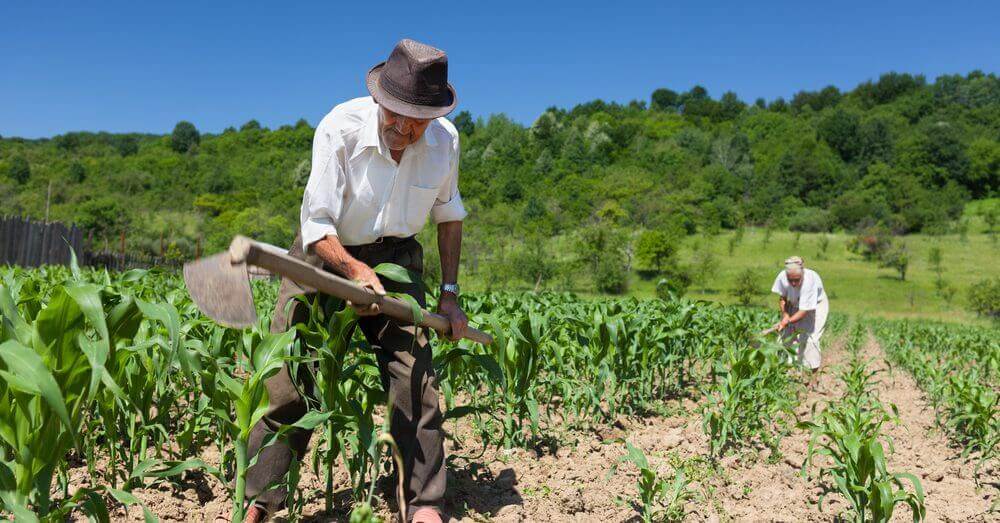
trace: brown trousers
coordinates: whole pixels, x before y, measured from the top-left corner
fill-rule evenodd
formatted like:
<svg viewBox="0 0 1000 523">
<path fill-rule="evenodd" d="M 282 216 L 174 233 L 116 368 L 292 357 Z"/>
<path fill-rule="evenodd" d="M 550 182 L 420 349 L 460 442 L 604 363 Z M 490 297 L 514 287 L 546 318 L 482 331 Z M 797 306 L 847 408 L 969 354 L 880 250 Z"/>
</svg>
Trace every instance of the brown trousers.
<svg viewBox="0 0 1000 523">
<path fill-rule="evenodd" d="M 376 353 L 382 384 L 392 408 L 390 431 L 401 452 L 404 468 L 404 489 L 410 517 L 417 508 L 428 506 L 441 510 L 446 484 L 445 456 L 443 447 L 442 418 L 432 362 L 432 351 L 425 334 L 409 325 L 402 325 L 384 315 L 362 317 L 357 323 Z M 282 506 L 288 490 L 280 486 L 264 492 L 268 485 L 282 481 L 293 459 L 303 459 L 312 431 L 298 431 L 290 434 L 287 440 L 274 443 L 261 451 L 257 462 L 247 472 L 247 496 L 257 496 L 257 501 L 273 508 Z M 252 429 L 247 455 L 255 456 L 264 438 L 283 424 L 292 424 L 307 412 L 307 402 L 300 395 L 286 367 L 266 382 L 270 401 L 268 414 Z M 372 267 L 382 263 L 394 263 L 417 273 L 422 273 L 423 257 L 422 247 L 414 238 L 402 239 L 389 238 L 382 243 L 345 247 L 351 255 Z M 296 300 L 286 316 L 286 305 L 294 296 L 314 294 L 316 290 L 304 288 L 283 278 L 271 326 L 271 332 L 281 332 L 308 317 L 308 308 Z M 382 279 L 386 291 L 407 293 L 425 307 L 425 296 L 419 284 L 403 284 Z M 297 237 L 290 253 L 318 266 L 322 264 L 315 255 L 304 255 L 301 248 L 301 238 Z M 306 394 L 311 393 L 311 384 L 299 382 Z"/>
</svg>

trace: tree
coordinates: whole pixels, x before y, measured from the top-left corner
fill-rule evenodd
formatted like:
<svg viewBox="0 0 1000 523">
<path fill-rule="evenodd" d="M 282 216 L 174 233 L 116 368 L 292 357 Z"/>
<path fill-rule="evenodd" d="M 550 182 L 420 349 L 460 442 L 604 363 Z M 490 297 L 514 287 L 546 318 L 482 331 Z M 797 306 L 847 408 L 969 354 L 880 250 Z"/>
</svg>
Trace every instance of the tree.
<svg viewBox="0 0 1000 523">
<path fill-rule="evenodd" d="M 104 196 L 83 202 L 77 209 L 74 221 L 84 230 L 93 231 L 94 235 L 107 237 L 125 230 L 130 222 L 127 212 L 120 199 L 109 196 Z"/>
<path fill-rule="evenodd" d="M 132 156 L 138 153 L 138 140 L 135 136 L 129 135 L 124 135 L 116 143 L 116 149 L 120 156 L 125 157 Z"/>
<path fill-rule="evenodd" d="M 817 130 L 820 137 L 828 143 L 840 156 L 846 162 L 852 161 L 858 154 L 860 149 L 859 138 L 860 117 L 854 113 L 838 108 L 821 120 Z"/>
<path fill-rule="evenodd" d="M 679 96 L 677 92 L 666 88 L 660 88 L 652 92 L 651 99 L 651 108 L 655 110 L 676 112 L 679 100 Z"/>
<path fill-rule="evenodd" d="M 255 119 L 251 119 L 245 123 L 240 127 L 240 131 L 248 131 L 259 130 L 262 128 L 260 123 Z"/>
<path fill-rule="evenodd" d="M 711 248 L 707 244 L 695 249 L 692 258 L 690 272 L 692 276 L 692 282 L 700 286 L 703 291 L 707 290 L 708 286 L 712 279 L 718 271 L 719 263 Z"/>
<path fill-rule="evenodd" d="M 646 268 L 654 268 L 657 274 L 661 274 L 665 268 L 673 263 L 677 248 L 677 237 L 662 230 L 648 230 L 641 233 L 636 243 L 636 258 L 640 265 Z"/>
<path fill-rule="evenodd" d="M 991 279 L 985 279 L 975 283 L 968 289 L 968 301 L 970 310 L 979 315 L 987 317 L 996 320 L 1000 320 L 1000 277 L 996 277 Z"/>
<path fill-rule="evenodd" d="M 880 256 L 879 267 L 891 268 L 897 271 L 901 281 L 905 281 L 909 262 L 909 253 L 904 243 L 897 243 L 890 249 L 886 251 Z"/>
<path fill-rule="evenodd" d="M 187 153 L 200 143 L 201 136 L 199 132 L 192 123 L 185 121 L 180 121 L 175 127 L 171 136 L 170 144 L 172 149 L 176 152 L 181 153 Z"/>
<path fill-rule="evenodd" d="M 26 183 L 31 176 L 31 167 L 29 162 L 25 156 L 21 155 L 12 156 L 8 166 L 8 176 L 17 183 L 22 185 Z"/>
<path fill-rule="evenodd" d="M 453 123 L 458 131 L 462 134 L 470 136 L 475 132 L 475 123 L 469 111 L 461 111 L 453 118 Z"/>
<path fill-rule="evenodd" d="M 86 177 L 86 171 L 83 165 L 79 161 L 74 161 L 69 168 L 69 175 L 70 179 L 77 183 L 81 183 L 85 181 Z"/>
<path fill-rule="evenodd" d="M 731 294 L 738 300 L 740 304 L 747 306 L 751 304 L 756 296 L 760 294 L 760 290 L 754 270 L 750 268 L 746 268 L 737 275 L 735 285 L 731 290 Z"/>
</svg>

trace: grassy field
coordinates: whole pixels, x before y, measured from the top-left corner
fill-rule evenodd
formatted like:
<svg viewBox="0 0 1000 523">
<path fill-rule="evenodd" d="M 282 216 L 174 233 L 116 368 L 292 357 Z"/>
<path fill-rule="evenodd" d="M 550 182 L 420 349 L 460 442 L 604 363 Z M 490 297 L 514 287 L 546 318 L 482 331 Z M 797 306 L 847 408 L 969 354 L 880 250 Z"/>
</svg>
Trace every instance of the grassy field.
<svg viewBox="0 0 1000 523">
<path fill-rule="evenodd" d="M 905 281 L 899 280 L 897 271 L 878 267 L 877 263 L 867 262 L 847 249 L 852 234 L 829 234 L 829 243 L 825 254 L 820 253 L 820 234 L 773 232 L 769 241 L 765 244 L 765 230 L 746 230 L 743 238 L 730 255 L 728 245 L 734 233 L 728 232 L 709 238 L 691 238 L 685 245 L 680 257 L 687 263 L 691 260 L 694 249 L 706 243 L 718 262 L 718 271 L 705 288 L 693 284 L 687 297 L 730 303 L 737 301 L 731 294 L 738 272 L 750 267 L 756 275 L 761 293 L 755 300 L 756 305 L 775 306 L 775 299 L 769 292 L 773 279 L 782 268 L 782 260 L 791 255 L 802 255 L 808 267 L 820 273 L 831 300 L 831 310 L 853 314 L 875 315 L 890 318 L 923 318 L 985 325 L 989 322 L 966 310 L 967 291 L 973 283 L 989 277 L 1000 276 L 1000 245 L 984 233 L 970 233 L 964 241 L 958 234 L 939 236 L 911 235 L 904 239 L 910 254 L 910 263 Z M 950 303 L 937 294 L 935 283 L 936 277 L 928 260 L 929 252 L 935 246 L 941 247 L 943 258 L 943 276 L 957 291 Z M 655 291 L 655 281 L 644 281 L 634 277 L 631 291 L 638 296 L 652 296 Z"/>
</svg>

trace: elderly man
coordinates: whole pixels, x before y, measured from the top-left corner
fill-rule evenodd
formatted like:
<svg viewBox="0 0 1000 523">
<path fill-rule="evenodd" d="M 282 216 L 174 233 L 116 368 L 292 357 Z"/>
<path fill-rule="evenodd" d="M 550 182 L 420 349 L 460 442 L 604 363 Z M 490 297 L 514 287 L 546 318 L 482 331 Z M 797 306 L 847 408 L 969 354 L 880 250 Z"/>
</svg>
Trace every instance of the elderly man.
<svg viewBox="0 0 1000 523">
<path fill-rule="evenodd" d="M 447 80 L 447 58 L 444 52 L 411 39 L 398 42 L 388 60 L 370 69 L 366 83 L 371 96 L 352 100 L 335 107 L 318 125 L 313 142 L 312 169 L 301 206 L 300 231 L 290 253 L 370 287 L 375 293 L 405 292 L 425 306 L 425 296 L 419 284 L 403 284 L 381 279 L 371 268 L 381 263 L 395 263 L 417 273 L 422 272 L 423 252 L 415 237 L 430 216 L 437 225 L 443 283 L 437 311 L 450 319 L 452 338 L 462 337 L 469 322 L 458 304 L 457 282 L 463 218 L 466 214 L 458 188 L 459 134 L 445 117 L 456 106 L 456 93 Z M 376 352 L 381 378 L 392 412 L 390 431 L 402 453 L 404 490 L 411 522 L 439 522 L 446 482 L 441 410 L 434 378 L 431 347 L 421 331 L 388 318 L 374 309 L 358 310 L 360 329 Z M 263 521 L 283 504 L 287 492 L 282 488 L 268 489 L 285 476 L 293 459 L 303 459 L 311 434 L 302 430 L 285 440 L 262 449 L 258 462 L 248 471 L 247 494 L 257 499 L 248 512 L 247 521 Z M 293 379 L 286 367 L 267 383 L 270 401 L 269 414 L 252 430 L 249 453 L 254 456 L 265 437 L 283 424 L 294 423 L 307 411 L 306 400 L 299 395 L 297 384 L 308 394 L 312 385 L 301 375 Z M 308 317 L 308 311 L 293 296 L 313 292 L 284 279 L 270 329 L 278 333 Z"/>
<path fill-rule="evenodd" d="M 808 385 L 814 388 L 818 379 L 818 371 L 821 361 L 820 339 L 823 333 L 829 310 L 829 302 L 821 278 L 815 271 L 805 268 L 802 257 L 794 256 L 785 260 L 785 269 L 778 274 L 771 291 L 779 295 L 779 308 L 783 319 L 774 327 L 780 331 L 789 346 L 797 342 L 797 360 L 799 364 L 811 369 L 812 373 Z"/>
</svg>

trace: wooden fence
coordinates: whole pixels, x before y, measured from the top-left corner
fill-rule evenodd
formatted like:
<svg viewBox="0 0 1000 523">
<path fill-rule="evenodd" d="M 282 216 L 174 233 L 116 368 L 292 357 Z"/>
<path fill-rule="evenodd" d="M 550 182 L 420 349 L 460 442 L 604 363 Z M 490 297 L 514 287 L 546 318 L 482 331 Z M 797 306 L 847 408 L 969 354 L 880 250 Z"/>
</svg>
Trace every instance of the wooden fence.
<svg viewBox="0 0 1000 523">
<path fill-rule="evenodd" d="M 80 256 L 83 251 L 83 233 L 74 226 L 67 227 L 60 223 L 46 223 L 36 222 L 20 217 L 0 217 L 0 265 L 5 264 L 33 267 L 49 264 L 69 265 L 71 248 Z"/>
<path fill-rule="evenodd" d="M 110 270 L 123 270 L 133 268 L 150 268 L 156 266 L 178 267 L 181 263 L 161 257 L 125 252 L 125 239 L 123 234 L 120 240 L 121 249 L 117 252 L 108 249 L 92 250 L 89 242 L 85 242 L 82 231 L 74 225 L 69 226 L 56 222 L 44 223 L 17 216 L 0 216 L 0 265 L 17 265 L 27 267 L 37 267 L 43 265 L 68 265 L 70 261 L 70 248 L 75 252 L 80 265 L 106 268 Z"/>
</svg>

